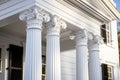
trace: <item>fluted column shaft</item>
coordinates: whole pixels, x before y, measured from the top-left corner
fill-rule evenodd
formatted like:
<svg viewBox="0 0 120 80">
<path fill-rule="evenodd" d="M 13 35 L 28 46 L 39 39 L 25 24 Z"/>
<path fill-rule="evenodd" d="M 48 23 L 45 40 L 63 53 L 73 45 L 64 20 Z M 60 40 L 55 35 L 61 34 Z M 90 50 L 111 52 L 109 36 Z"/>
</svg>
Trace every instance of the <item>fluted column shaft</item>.
<svg viewBox="0 0 120 80">
<path fill-rule="evenodd" d="M 37 7 L 33 7 L 29 9 L 22 13 L 21 12 L 20 19 L 22 20 L 26 20 L 27 24 L 27 28 L 26 33 L 27 31 L 26 40 L 26 48 L 25 63 L 25 67 L 24 80 L 41 80 L 42 70 L 42 60 L 41 53 L 42 55 L 41 51 L 42 47 L 41 46 L 41 36 L 42 26 L 44 15 L 43 16 L 43 11 Z"/>
<path fill-rule="evenodd" d="M 27 34 L 26 47 L 26 53 L 25 64 L 26 62 L 25 67 L 25 80 L 41 80 L 41 75 L 40 77 L 41 73 L 41 68 L 42 70 L 41 66 L 42 68 L 41 64 L 42 65 L 41 61 L 42 63 L 41 56 L 41 47 L 42 49 L 41 44 L 41 27 L 43 26 L 39 25 L 30 25 L 28 26 L 27 30 Z M 33 21 L 34 23 L 32 24 L 35 24 L 35 21 Z M 30 28 L 29 29 L 30 26 L 32 27 Z"/>
<path fill-rule="evenodd" d="M 46 80 L 61 80 L 61 67 L 60 52 L 60 30 L 63 26 L 63 21 L 62 23 L 61 19 L 56 16 L 54 16 L 52 21 L 47 27 L 48 31 L 47 29 L 47 37 L 46 35 L 47 43 L 47 47 L 46 51 L 47 49 L 46 56 L 47 60 L 46 61 Z"/>
<path fill-rule="evenodd" d="M 87 34 L 86 30 L 81 30 L 83 31 L 79 31 L 76 36 L 76 80 L 88 80 L 88 54 L 87 41 Z"/>
<path fill-rule="evenodd" d="M 89 42 L 89 76 L 90 80 L 102 80 L 101 76 L 102 78 L 101 73 L 100 61 L 99 54 L 99 48 L 100 40 L 102 39 L 98 38 L 96 37 L 98 36 L 94 36 L 94 39 Z"/>
<path fill-rule="evenodd" d="M 46 61 L 47 65 L 47 69 L 46 72 L 47 70 L 46 75 L 47 73 L 46 79 L 49 80 L 61 80 L 61 75 L 60 60 L 60 42 L 59 38 L 60 38 L 58 33 L 57 32 L 53 32 L 54 33 L 56 34 L 52 35 L 49 35 L 53 33 L 52 32 L 51 33 L 48 33 L 47 38 L 47 53 L 46 51 L 47 55 L 46 53 L 47 59 L 47 63 Z"/>
</svg>

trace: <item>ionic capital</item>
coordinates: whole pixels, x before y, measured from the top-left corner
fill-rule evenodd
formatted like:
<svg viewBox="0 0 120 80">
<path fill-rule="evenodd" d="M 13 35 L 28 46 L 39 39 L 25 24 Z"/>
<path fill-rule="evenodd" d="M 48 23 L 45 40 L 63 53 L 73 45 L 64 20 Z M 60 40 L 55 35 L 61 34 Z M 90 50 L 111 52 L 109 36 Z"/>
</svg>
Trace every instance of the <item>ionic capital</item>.
<svg viewBox="0 0 120 80">
<path fill-rule="evenodd" d="M 41 27 L 43 22 L 45 23 L 50 21 L 50 17 L 49 14 L 42 9 L 36 6 L 32 7 L 26 10 L 19 15 L 19 19 L 22 21 L 26 21 L 27 23 L 28 28 L 32 28 L 33 28 L 34 25 L 34 27 L 35 28 L 39 28 L 37 27 L 35 27 L 36 26 L 37 26 L 37 25 Z M 31 27 L 31 26 L 32 26 L 32 27 Z"/>
<path fill-rule="evenodd" d="M 49 22 L 50 21 L 50 17 L 49 14 L 42 9 L 36 6 L 32 7 L 26 10 L 22 13 L 21 13 L 19 17 L 21 21 L 22 19 L 22 21 L 26 20 L 29 21 L 27 20 L 31 20 L 35 19 L 40 20 L 45 22 Z"/>
<path fill-rule="evenodd" d="M 88 37 L 88 31 L 86 29 L 82 29 L 84 30 L 81 30 L 77 32 L 76 33 L 76 39 L 79 39 L 77 40 L 82 39 L 87 39 Z"/>
<path fill-rule="evenodd" d="M 93 39 L 89 40 L 88 44 L 89 42 L 89 49 L 94 50 L 99 50 L 99 45 L 102 44 L 103 44 L 103 38 L 97 35 L 93 35 Z"/>
<path fill-rule="evenodd" d="M 97 35 L 93 35 L 93 39 L 91 39 L 91 42 L 94 44 L 103 44 L 103 38 Z"/>
<path fill-rule="evenodd" d="M 75 36 L 76 42 L 76 46 L 83 46 L 81 45 L 87 46 L 88 36 L 88 31 L 86 29 L 82 29 L 84 30 L 81 30 L 76 33 L 76 38 Z"/>
<path fill-rule="evenodd" d="M 54 35 L 58 34 L 59 35 L 61 29 L 66 29 L 67 25 L 65 21 L 61 18 L 55 15 L 53 16 L 52 17 L 50 22 L 46 24 L 47 30 L 47 32 L 50 36 L 50 34 L 52 35 L 56 34 Z"/>
<path fill-rule="evenodd" d="M 76 39 L 80 40 L 78 39 L 83 39 L 83 38 L 87 39 L 88 37 L 88 31 L 86 29 L 82 29 L 80 30 L 75 32 L 75 31 L 71 33 L 69 38 L 72 40 Z"/>
<path fill-rule="evenodd" d="M 88 31 L 86 29 L 82 29 L 76 32 L 72 32 L 70 36 L 71 41 L 72 40 L 75 39 L 76 41 L 76 46 L 85 45 L 87 45 L 88 37 Z"/>
</svg>

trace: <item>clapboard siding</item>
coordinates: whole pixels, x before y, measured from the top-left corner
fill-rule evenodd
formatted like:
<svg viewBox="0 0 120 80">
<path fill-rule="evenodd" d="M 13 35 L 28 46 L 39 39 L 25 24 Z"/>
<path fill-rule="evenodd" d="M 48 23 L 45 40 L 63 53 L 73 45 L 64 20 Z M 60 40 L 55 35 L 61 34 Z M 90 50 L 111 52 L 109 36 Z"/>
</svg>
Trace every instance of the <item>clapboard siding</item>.
<svg viewBox="0 0 120 80">
<path fill-rule="evenodd" d="M 61 53 L 61 72 L 62 76 L 61 74 L 62 79 L 60 80 L 75 80 L 76 78 L 76 55 L 75 50 L 69 50 L 71 51 L 67 50 L 69 51 L 65 51 Z"/>
</svg>

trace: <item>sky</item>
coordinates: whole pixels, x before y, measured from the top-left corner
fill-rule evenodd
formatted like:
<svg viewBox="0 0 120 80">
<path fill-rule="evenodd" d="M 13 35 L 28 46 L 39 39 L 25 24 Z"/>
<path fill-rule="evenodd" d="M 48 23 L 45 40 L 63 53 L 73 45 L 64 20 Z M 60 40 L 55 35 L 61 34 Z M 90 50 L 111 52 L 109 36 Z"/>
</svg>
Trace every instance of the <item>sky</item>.
<svg viewBox="0 0 120 80">
<path fill-rule="evenodd" d="M 114 1 L 116 4 L 118 10 L 120 11 L 120 0 L 114 0 Z"/>
<path fill-rule="evenodd" d="M 120 0 L 114 0 L 114 1 L 116 4 L 116 6 L 119 12 L 120 12 Z M 120 29 L 120 18 L 118 21 L 118 27 L 117 28 L 119 32 Z"/>
</svg>

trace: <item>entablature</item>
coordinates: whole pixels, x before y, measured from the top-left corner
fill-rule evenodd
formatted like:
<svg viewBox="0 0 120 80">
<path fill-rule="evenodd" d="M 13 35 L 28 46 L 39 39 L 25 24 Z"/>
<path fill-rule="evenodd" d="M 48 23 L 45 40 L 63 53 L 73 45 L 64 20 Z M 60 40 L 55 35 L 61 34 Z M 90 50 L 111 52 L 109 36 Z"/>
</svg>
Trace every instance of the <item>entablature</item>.
<svg viewBox="0 0 120 80">
<path fill-rule="evenodd" d="M 11 16 L 16 14 L 20 12 L 26 8 L 32 6 L 30 5 L 34 5 L 34 0 L 0 0 L 0 20 L 4 19 Z"/>
</svg>

